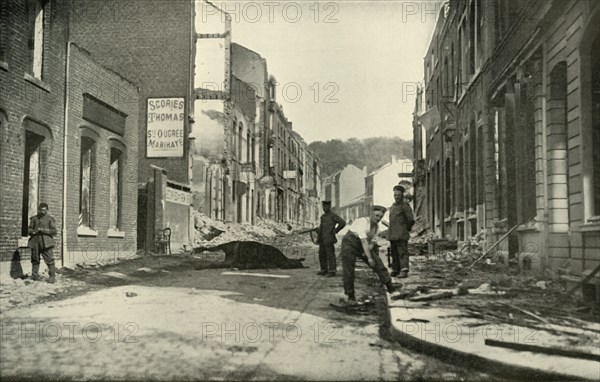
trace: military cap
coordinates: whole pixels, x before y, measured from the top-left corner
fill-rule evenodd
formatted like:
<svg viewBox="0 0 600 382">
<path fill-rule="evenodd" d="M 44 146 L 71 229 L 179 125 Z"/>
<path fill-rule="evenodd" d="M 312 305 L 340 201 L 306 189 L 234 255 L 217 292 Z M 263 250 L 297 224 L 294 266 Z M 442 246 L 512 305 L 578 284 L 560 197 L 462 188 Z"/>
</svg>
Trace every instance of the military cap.
<svg viewBox="0 0 600 382">
<path fill-rule="evenodd" d="M 331 205 L 332 203 L 332 202 L 328 200 L 326 200 L 322 201 L 322 204 L 325 205 Z"/>
<path fill-rule="evenodd" d="M 405 192 L 405 188 L 404 187 L 400 185 L 396 185 L 395 187 L 394 185 L 393 191 L 399 190 L 397 191 Z"/>
</svg>

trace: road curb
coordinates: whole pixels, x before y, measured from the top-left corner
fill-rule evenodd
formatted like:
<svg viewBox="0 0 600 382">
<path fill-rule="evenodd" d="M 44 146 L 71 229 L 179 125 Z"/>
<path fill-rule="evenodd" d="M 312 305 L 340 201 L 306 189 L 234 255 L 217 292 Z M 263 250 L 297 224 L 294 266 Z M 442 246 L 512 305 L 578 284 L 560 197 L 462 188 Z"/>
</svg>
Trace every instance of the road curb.
<svg viewBox="0 0 600 382">
<path fill-rule="evenodd" d="M 394 325 L 392 314 L 392 307 L 390 303 L 390 295 L 386 292 L 386 301 L 388 328 L 390 338 L 409 348 L 418 352 L 432 356 L 446 362 L 480 370 L 504 377 L 514 378 L 516 380 L 542 380 L 546 381 L 585 380 L 590 380 L 577 375 L 565 374 L 553 371 L 519 365 L 486 357 L 456 349 L 450 346 L 425 340 L 401 330 Z"/>
</svg>

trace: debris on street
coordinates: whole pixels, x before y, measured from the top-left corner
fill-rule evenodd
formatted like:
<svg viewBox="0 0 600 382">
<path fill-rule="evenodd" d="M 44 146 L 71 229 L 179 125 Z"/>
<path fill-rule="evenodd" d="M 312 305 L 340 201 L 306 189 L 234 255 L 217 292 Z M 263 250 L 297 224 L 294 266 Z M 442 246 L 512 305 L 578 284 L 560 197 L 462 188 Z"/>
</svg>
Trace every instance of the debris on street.
<svg viewBox="0 0 600 382">
<path fill-rule="evenodd" d="M 438 292 L 421 295 L 415 296 L 416 297 L 412 297 L 408 300 L 415 302 L 424 301 L 430 301 L 443 299 L 450 298 L 454 295 L 453 294 L 452 292 L 445 291 L 443 292 Z"/>
<path fill-rule="evenodd" d="M 57 278 L 57 282 L 53 284 L 48 283 L 43 280 L 39 281 L 34 281 L 27 278 L 20 278 L 14 279 L 7 274 L 0 278 L 0 312 L 4 311 L 17 306 L 22 307 L 31 305 L 37 301 L 44 298 L 54 297 L 59 293 L 70 288 L 83 284 L 77 281 L 65 278 L 59 274 Z"/>
<path fill-rule="evenodd" d="M 195 249 L 195 254 L 208 255 L 217 252 L 225 253 L 225 257 L 221 265 L 227 267 L 234 267 L 238 269 L 258 269 L 279 268 L 283 269 L 302 268 L 302 261 L 305 259 L 291 259 L 287 257 L 278 249 L 271 245 L 264 244 L 254 241 L 234 241 L 208 248 L 199 247 Z"/>
<path fill-rule="evenodd" d="M 288 275 L 269 274 L 259 273 L 254 273 L 234 272 L 224 272 L 220 273 L 223 275 L 242 276 L 260 277 L 275 278 L 290 278 L 290 276 Z"/>
<path fill-rule="evenodd" d="M 569 295 L 566 283 L 559 278 L 523 271 L 500 260 L 496 251 L 487 250 L 484 236 L 482 232 L 464 242 L 459 242 L 455 250 L 446 248 L 442 251 L 430 245 L 438 238 L 430 232 L 425 232 L 421 235 L 412 237 L 409 243 L 411 270 L 408 278 L 403 279 L 402 293 L 390 295 L 390 305 L 410 307 L 412 312 L 421 309 L 432 311 L 422 317 L 431 320 L 430 315 L 458 312 L 443 317 L 463 317 L 467 326 L 472 325 L 476 327 L 490 325 L 531 330 L 538 334 L 535 347 L 525 349 L 509 341 L 486 341 L 484 345 L 585 359 L 599 359 L 600 351 L 596 350 L 600 344 L 600 321 L 596 307 L 587 305 Z M 427 251 L 423 246 L 427 243 Z M 421 318 L 410 316 L 416 320 Z"/>
<path fill-rule="evenodd" d="M 295 226 L 285 223 L 279 223 L 266 219 L 257 218 L 257 222 L 253 225 L 246 223 L 224 223 L 220 221 L 214 220 L 196 210 L 194 214 L 195 228 L 194 247 L 208 248 L 235 241 L 263 241 L 271 239 L 278 236 L 288 235 L 305 227 Z"/>
</svg>

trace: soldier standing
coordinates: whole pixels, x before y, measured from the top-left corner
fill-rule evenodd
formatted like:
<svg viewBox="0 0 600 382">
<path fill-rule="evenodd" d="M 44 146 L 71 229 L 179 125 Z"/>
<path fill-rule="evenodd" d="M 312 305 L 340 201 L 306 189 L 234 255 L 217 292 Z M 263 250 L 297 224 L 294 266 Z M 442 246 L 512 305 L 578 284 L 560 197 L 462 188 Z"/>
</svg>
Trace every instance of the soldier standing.
<svg viewBox="0 0 600 382">
<path fill-rule="evenodd" d="M 44 259 L 49 271 L 49 283 L 55 283 L 55 262 L 53 254 L 54 242 L 53 237 L 57 234 L 56 224 L 54 218 L 48 214 L 48 205 L 45 203 L 41 203 L 38 208 L 38 214 L 30 219 L 29 230 L 30 239 L 29 240 L 29 246 L 31 250 L 32 272 L 32 280 L 40 280 L 39 272 L 40 260 L 40 255 Z"/>
<path fill-rule="evenodd" d="M 320 219 L 320 225 L 318 229 L 319 256 L 320 270 L 317 274 L 332 277 L 336 275 L 336 261 L 334 244 L 337 242 L 336 234 L 346 226 L 346 221 L 336 214 L 331 209 L 331 201 L 322 201 L 322 207 L 324 212 Z"/>
<path fill-rule="evenodd" d="M 395 203 L 389 208 L 389 224 L 388 239 L 391 245 L 392 269 L 391 276 L 403 278 L 408 277 L 409 267 L 408 240 L 410 231 L 415 222 L 412 209 L 408 203 L 404 201 L 404 195 L 405 189 L 400 185 L 396 185 L 393 189 Z"/>
</svg>

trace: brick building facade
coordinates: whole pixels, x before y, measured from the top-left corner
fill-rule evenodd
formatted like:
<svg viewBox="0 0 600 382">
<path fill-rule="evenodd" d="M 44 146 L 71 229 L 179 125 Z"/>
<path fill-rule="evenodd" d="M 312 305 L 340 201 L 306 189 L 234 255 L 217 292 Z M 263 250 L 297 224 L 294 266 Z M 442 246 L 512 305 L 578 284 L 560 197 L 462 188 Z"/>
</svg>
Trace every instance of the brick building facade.
<svg viewBox="0 0 600 382">
<path fill-rule="evenodd" d="M 37 203 L 46 202 L 49 206 L 49 213 L 55 217 L 58 227 L 62 228 L 63 192 L 63 154 L 65 102 L 65 70 L 67 39 L 67 3 L 60 1 L 46 1 L 2 0 L 0 7 L 1 24 L 0 37 L 0 172 L 0 256 L 2 260 L 11 259 L 21 237 L 26 236 L 29 218 L 37 213 Z M 57 249 L 62 244 L 61 236 L 57 235 Z M 60 257 L 60 250 L 55 254 Z"/>
<path fill-rule="evenodd" d="M 190 121 L 186 117 L 184 125 L 183 153 L 180 157 L 158 158 L 148 158 L 146 150 L 146 127 L 147 99 L 159 97 L 185 97 L 185 116 L 192 114 L 191 103 L 192 88 L 193 42 L 193 30 L 194 10 L 192 1 L 130 0 L 105 0 L 101 1 L 85 0 L 73 1 L 71 32 L 71 40 L 92 53 L 101 64 L 120 73 L 140 86 L 139 131 L 139 181 L 143 183 L 153 174 L 150 164 L 165 169 L 170 180 L 182 183 L 189 182 L 189 144 L 187 137 L 191 129 Z"/>
<path fill-rule="evenodd" d="M 483 230 L 490 244 L 516 226 L 515 231 L 499 246 L 504 258 L 517 260 L 523 269 L 561 271 L 568 280 L 576 281 L 600 265 L 600 210 L 599 206 L 600 164 L 596 152 L 600 143 L 598 101 L 600 29 L 600 7 L 597 2 L 580 0 L 562 1 L 520 1 L 454 0 L 441 10 L 425 59 L 425 108 L 415 125 L 422 124 L 427 134 L 415 134 L 416 168 L 425 167 L 428 223 L 438 234 L 464 239 Z M 426 151 L 419 150 L 425 143 Z"/>
<path fill-rule="evenodd" d="M 267 108 L 270 98 L 267 64 L 266 59 L 256 52 L 238 44 L 232 42 L 231 47 L 231 69 L 232 75 L 236 77 L 254 89 L 255 103 L 255 119 L 254 123 L 255 127 L 255 161 L 254 166 L 256 183 L 255 202 L 255 215 L 261 218 L 267 217 L 265 191 L 273 187 L 273 179 L 270 175 L 269 166 L 269 141 L 270 121 Z"/>
<path fill-rule="evenodd" d="M 137 87 L 118 74 L 96 64 L 90 54 L 69 43 L 69 1 L 11 1 L 2 2 L 2 58 L 0 74 L 0 96 L 2 187 L 0 256 L 4 260 L 10 259 L 18 245 L 18 238 L 27 237 L 28 219 L 36 214 L 39 202 L 47 203 L 58 228 L 55 255 L 67 262 L 106 259 L 135 253 L 136 242 L 137 178 Z"/>
<path fill-rule="evenodd" d="M 129 1 L 113 0 L 100 1 L 79 0 L 71 2 L 71 21 L 70 32 L 72 41 L 89 51 L 100 64 L 122 75 L 139 85 L 138 132 L 138 202 L 138 247 L 152 249 L 155 231 L 168 227 L 173 231 L 171 240 L 175 249 L 190 244 L 193 233 L 190 178 L 191 174 L 191 157 L 189 135 L 192 129 L 193 117 L 193 86 L 194 32 L 195 10 L 193 1 L 133 0 Z M 151 147 L 157 138 L 148 134 L 151 123 L 163 132 L 174 131 L 174 138 L 160 140 L 169 149 Z M 151 102 L 164 102 L 159 105 L 172 105 L 160 108 L 160 116 L 176 118 L 176 123 L 171 118 L 164 123 L 154 121 Z"/>
<path fill-rule="evenodd" d="M 289 202 L 287 181 L 285 177 L 288 166 L 289 155 L 287 147 L 288 138 L 291 130 L 291 122 L 286 118 L 282 108 L 277 102 L 275 96 L 277 90 L 275 77 L 270 77 L 270 84 L 271 100 L 268 107 L 271 130 L 270 139 L 271 139 L 269 156 L 270 160 L 270 169 L 273 180 L 273 189 L 266 191 L 267 204 L 269 213 L 268 218 L 281 222 L 286 222 L 288 217 L 288 208 Z"/>
<path fill-rule="evenodd" d="M 133 256 L 136 252 L 137 225 L 138 125 L 138 87 L 123 77 L 95 63 L 89 53 L 72 43 L 69 48 L 68 73 L 67 153 L 66 226 L 67 239 L 64 263 L 114 260 Z"/>
<path fill-rule="evenodd" d="M 234 220 L 239 223 L 254 223 L 256 207 L 256 182 L 258 155 L 257 147 L 256 116 L 257 99 L 254 87 L 232 75 L 231 81 L 232 87 L 232 126 L 233 130 L 231 147 L 232 155 L 233 182 L 232 193 L 233 204 L 235 205 Z"/>
</svg>

